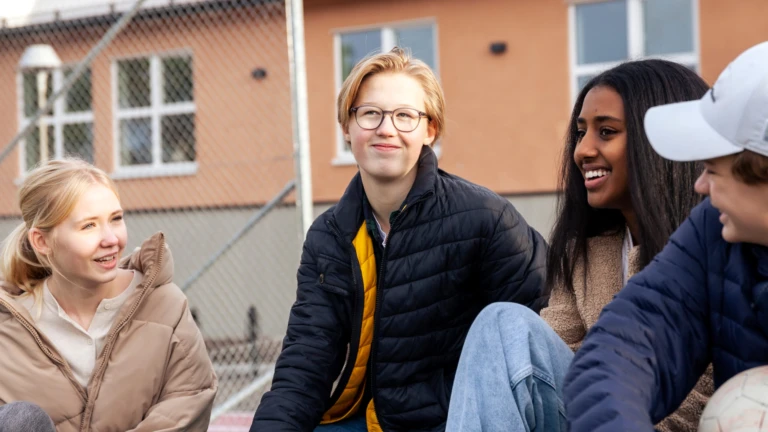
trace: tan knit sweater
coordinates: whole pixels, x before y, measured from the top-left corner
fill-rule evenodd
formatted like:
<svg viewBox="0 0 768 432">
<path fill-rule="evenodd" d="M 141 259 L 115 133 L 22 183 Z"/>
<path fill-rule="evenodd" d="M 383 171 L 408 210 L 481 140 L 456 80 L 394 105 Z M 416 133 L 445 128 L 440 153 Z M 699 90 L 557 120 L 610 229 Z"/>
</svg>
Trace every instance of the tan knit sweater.
<svg viewBox="0 0 768 432">
<path fill-rule="evenodd" d="M 622 247 L 625 233 L 590 238 L 587 245 L 588 265 L 586 273 L 581 259 L 577 261 L 573 277 L 574 292 L 570 292 L 563 286 L 556 285 L 552 287 L 552 292 L 548 307 L 541 311 L 541 315 L 568 345 L 574 351 L 578 350 L 589 328 L 595 324 L 603 307 L 608 304 L 623 286 L 622 273 Z M 700 379 L 695 388 L 677 410 L 657 425 L 658 430 L 665 432 L 696 432 L 699 420 L 707 401 L 714 391 L 711 365 Z M 635 246 L 629 253 L 629 274 L 632 275 L 641 270 L 639 246 Z"/>
</svg>

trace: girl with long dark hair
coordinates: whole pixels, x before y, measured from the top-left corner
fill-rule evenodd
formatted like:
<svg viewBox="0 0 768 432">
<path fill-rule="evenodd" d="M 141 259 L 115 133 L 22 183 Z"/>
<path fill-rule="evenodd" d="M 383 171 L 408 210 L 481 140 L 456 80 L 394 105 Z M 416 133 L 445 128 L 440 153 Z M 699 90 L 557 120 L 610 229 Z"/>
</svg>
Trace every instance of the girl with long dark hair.
<svg viewBox="0 0 768 432">
<path fill-rule="evenodd" d="M 510 303 L 497 303 L 486 308 L 475 321 L 463 349 L 451 400 L 448 431 L 492 431 L 566 430 L 563 402 L 561 398 L 563 379 L 575 351 L 603 308 L 634 274 L 648 264 L 663 247 L 671 234 L 701 199 L 692 189 L 701 168 L 695 163 L 677 163 L 665 160 L 654 152 L 645 134 L 643 120 L 647 109 L 661 104 L 698 99 L 708 90 L 707 84 L 691 70 L 679 64 L 662 60 L 642 60 L 622 64 L 591 79 L 580 92 L 572 112 L 561 166 L 558 217 L 551 236 L 547 267 L 547 283 L 552 291 L 549 305 L 538 315 Z M 711 376 L 706 375 L 677 412 L 658 425 L 663 431 L 695 431 L 703 407 L 712 391 Z"/>
</svg>

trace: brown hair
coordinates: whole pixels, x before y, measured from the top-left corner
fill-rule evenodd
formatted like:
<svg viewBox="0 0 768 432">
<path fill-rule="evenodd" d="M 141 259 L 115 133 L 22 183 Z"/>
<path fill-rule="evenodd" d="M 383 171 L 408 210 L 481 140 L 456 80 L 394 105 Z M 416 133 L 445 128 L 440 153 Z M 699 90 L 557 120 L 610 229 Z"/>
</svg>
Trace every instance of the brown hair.
<svg viewBox="0 0 768 432">
<path fill-rule="evenodd" d="M 439 139 L 444 130 L 445 120 L 445 101 L 443 91 L 433 71 L 422 61 L 414 58 L 407 52 L 401 48 L 395 47 L 390 52 L 373 55 L 362 60 L 353 68 L 343 84 L 337 100 L 337 109 L 338 123 L 345 129 L 350 119 L 350 110 L 359 92 L 360 87 L 365 79 L 375 74 L 388 72 L 399 73 L 404 73 L 418 81 L 421 85 L 425 93 L 425 110 L 431 124 L 435 130 L 434 142 Z"/>
<path fill-rule="evenodd" d="M 748 150 L 745 150 L 734 157 L 732 164 L 732 173 L 740 180 L 747 184 L 752 185 L 768 183 L 768 157 L 762 155 Z"/>
<path fill-rule="evenodd" d="M 6 282 L 26 293 L 34 294 L 41 281 L 52 274 L 52 266 L 48 257 L 38 254 L 30 243 L 28 235 L 30 229 L 35 228 L 48 232 L 67 218 L 86 189 L 94 184 L 100 184 L 109 188 L 118 195 L 116 186 L 105 172 L 79 159 L 68 158 L 50 161 L 34 169 L 27 174 L 18 192 L 19 205 L 23 222 L 14 229 L 2 243 L 2 256 L 0 260 L 0 273 Z"/>
</svg>

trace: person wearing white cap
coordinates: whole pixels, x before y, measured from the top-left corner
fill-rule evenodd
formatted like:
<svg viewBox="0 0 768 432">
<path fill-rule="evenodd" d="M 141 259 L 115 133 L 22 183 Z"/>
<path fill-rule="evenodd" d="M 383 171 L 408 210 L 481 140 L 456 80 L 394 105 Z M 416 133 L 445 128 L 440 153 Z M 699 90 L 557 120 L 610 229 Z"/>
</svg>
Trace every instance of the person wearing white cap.
<svg viewBox="0 0 768 432">
<path fill-rule="evenodd" d="M 675 161 L 701 161 L 705 169 L 694 186 L 697 192 L 707 197 L 672 236 L 668 244 L 643 271 L 634 276 L 623 290 L 605 308 L 577 354 L 565 378 L 564 401 L 570 429 L 574 431 L 650 431 L 655 422 L 674 411 L 695 384 L 709 362 L 713 363 L 716 388 L 741 371 L 768 364 L 768 41 L 746 50 L 723 71 L 712 88 L 700 100 L 659 106 L 649 109 L 645 117 L 646 134 L 655 151 L 664 158 Z"/>
</svg>

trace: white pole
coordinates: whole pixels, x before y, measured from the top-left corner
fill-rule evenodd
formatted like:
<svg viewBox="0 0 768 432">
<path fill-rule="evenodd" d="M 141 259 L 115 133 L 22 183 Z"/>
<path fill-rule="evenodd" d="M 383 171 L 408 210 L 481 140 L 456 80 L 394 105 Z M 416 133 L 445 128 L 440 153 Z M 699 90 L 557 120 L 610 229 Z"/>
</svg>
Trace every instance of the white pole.
<svg viewBox="0 0 768 432">
<path fill-rule="evenodd" d="M 303 0 L 286 0 L 287 37 L 291 80 L 293 133 L 295 168 L 297 180 L 297 209 L 300 221 L 300 242 L 302 244 L 313 219 L 312 179 L 311 174 L 309 135 L 308 100 L 307 92 L 303 5 Z"/>
<path fill-rule="evenodd" d="M 48 147 L 48 141 L 47 126 L 43 120 L 45 118 L 41 116 L 38 127 L 39 133 L 38 141 L 39 147 L 39 160 L 42 165 L 49 160 Z M 41 110 L 45 107 L 47 100 L 47 93 L 48 71 L 44 70 L 40 70 L 37 74 L 36 79 L 37 83 L 38 109 Z"/>
</svg>

